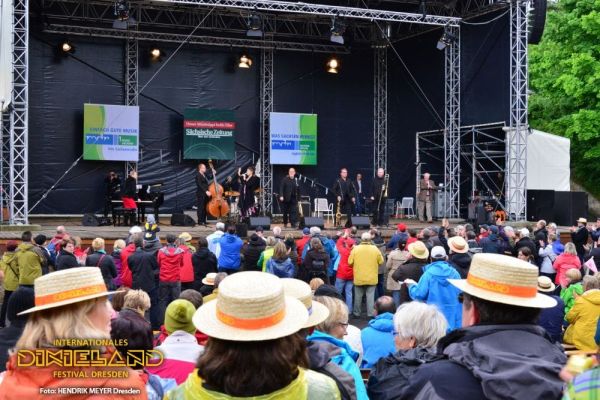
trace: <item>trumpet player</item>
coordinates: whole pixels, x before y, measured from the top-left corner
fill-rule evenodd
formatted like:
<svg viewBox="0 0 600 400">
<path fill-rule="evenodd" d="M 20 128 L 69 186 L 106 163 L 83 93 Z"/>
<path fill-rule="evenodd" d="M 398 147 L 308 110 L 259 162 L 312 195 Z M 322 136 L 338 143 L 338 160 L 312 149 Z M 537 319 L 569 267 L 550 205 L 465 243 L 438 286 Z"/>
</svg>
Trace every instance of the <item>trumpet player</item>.
<svg viewBox="0 0 600 400">
<path fill-rule="evenodd" d="M 291 167 L 288 171 L 288 175 L 283 178 L 280 185 L 279 199 L 282 206 L 284 228 L 290 222 L 291 227 L 296 227 L 298 222 L 297 219 L 298 203 L 300 194 L 298 180 L 297 180 L 295 168 Z"/>
<path fill-rule="evenodd" d="M 378 168 L 376 175 L 373 182 L 372 189 L 372 193 L 371 198 L 373 206 L 373 216 L 372 221 L 374 226 L 380 226 L 384 224 L 385 210 L 386 201 L 387 193 L 387 185 L 385 177 L 385 170 L 382 168 Z"/>
<path fill-rule="evenodd" d="M 352 226 L 352 221 L 351 216 L 353 211 L 353 207 L 356 201 L 356 193 L 355 188 L 351 181 L 348 178 L 348 172 L 346 168 L 341 168 L 339 177 L 333 186 L 333 190 L 336 196 L 337 202 L 337 207 L 336 214 L 346 214 L 347 218 L 345 226 L 348 228 Z"/>
</svg>

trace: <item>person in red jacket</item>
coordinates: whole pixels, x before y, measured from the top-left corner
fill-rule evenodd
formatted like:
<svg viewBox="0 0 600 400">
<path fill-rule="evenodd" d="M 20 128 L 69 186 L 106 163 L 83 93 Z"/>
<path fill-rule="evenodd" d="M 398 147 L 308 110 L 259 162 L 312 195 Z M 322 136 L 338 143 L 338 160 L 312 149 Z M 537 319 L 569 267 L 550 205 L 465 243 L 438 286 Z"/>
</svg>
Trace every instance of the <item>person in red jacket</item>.
<svg viewBox="0 0 600 400">
<path fill-rule="evenodd" d="M 298 239 L 296 242 L 296 247 L 298 255 L 297 261 L 297 265 L 300 266 L 302 263 L 302 256 L 305 245 L 307 244 L 311 237 L 309 228 L 304 227 L 306 228 L 303 228 L 303 234 L 302 238 Z"/>
<path fill-rule="evenodd" d="M 181 292 L 181 270 L 183 266 L 184 251 L 176 245 L 177 236 L 170 234 L 166 235 L 167 245 L 157 252 L 157 259 L 159 267 L 159 297 L 160 315 L 164 317 L 165 310 L 170 303 L 178 298 Z"/>
<path fill-rule="evenodd" d="M 192 289 L 194 281 L 194 272 L 192 260 L 192 256 L 196 250 L 190 243 L 192 239 L 191 234 L 184 232 L 180 234 L 177 242 L 179 247 L 183 252 L 183 261 L 181 270 L 180 275 L 181 286 L 181 290 Z"/>
<path fill-rule="evenodd" d="M 134 241 L 136 235 L 142 236 L 142 233 L 137 233 L 132 235 L 130 243 L 126 247 L 122 249 L 120 254 L 121 262 L 121 269 L 119 273 L 119 280 L 121 281 L 122 285 L 127 287 L 132 288 L 132 274 L 128 262 L 128 257 L 135 252 L 136 248 Z"/>
<path fill-rule="evenodd" d="M 344 297 L 349 310 L 353 310 L 353 284 L 354 274 L 352 266 L 348 262 L 349 255 L 355 243 L 353 239 L 349 237 L 349 233 L 347 229 L 342 236 L 337 240 L 336 247 L 340 256 L 340 258 L 336 275 L 335 286 L 338 292 Z"/>
</svg>

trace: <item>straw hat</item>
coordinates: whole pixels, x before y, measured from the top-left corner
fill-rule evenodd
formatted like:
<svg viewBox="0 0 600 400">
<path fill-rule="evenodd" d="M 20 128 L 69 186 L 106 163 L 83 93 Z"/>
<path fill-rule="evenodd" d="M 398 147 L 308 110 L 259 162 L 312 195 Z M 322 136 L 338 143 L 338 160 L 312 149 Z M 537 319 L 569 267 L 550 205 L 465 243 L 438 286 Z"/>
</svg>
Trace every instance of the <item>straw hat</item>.
<svg viewBox="0 0 600 400">
<path fill-rule="evenodd" d="M 448 279 L 450 283 L 465 292 L 476 297 L 498 303 L 535 308 L 551 308 L 557 304 L 556 300 L 548 296 L 538 293 L 538 268 L 517 258 L 497 254 L 481 253 L 473 256 L 467 279 Z"/>
<path fill-rule="evenodd" d="M 77 267 L 59 271 L 44 275 L 34 280 L 35 303 L 35 307 L 29 309 L 18 314 L 20 315 L 71 304 L 109 295 L 116 292 L 112 291 L 107 291 L 100 269 L 96 267 Z"/>
<path fill-rule="evenodd" d="M 312 299 L 312 291 L 310 287 L 306 282 L 297 279 L 285 278 L 281 280 L 283 286 L 285 295 L 293 297 L 302 302 L 308 310 L 309 318 L 303 328 L 309 328 L 317 325 L 326 320 L 329 315 L 329 309 L 324 305 Z"/>
<path fill-rule="evenodd" d="M 468 244 L 463 237 L 459 236 L 455 236 L 448 239 L 448 246 L 453 253 L 463 254 L 468 252 L 469 248 Z"/>
<path fill-rule="evenodd" d="M 554 291 L 556 287 L 555 285 L 549 277 L 545 276 L 539 276 L 538 279 L 538 286 L 537 290 L 541 292 L 554 292 Z"/>
<path fill-rule="evenodd" d="M 185 242 L 189 242 L 192 241 L 192 237 L 190 233 L 186 232 L 182 232 L 179 236 L 180 239 L 184 239 Z"/>
<path fill-rule="evenodd" d="M 201 282 L 206 285 L 213 286 L 214 286 L 215 279 L 217 275 L 217 273 L 207 273 L 207 275 L 203 278 Z"/>
<path fill-rule="evenodd" d="M 587 219 L 585 218 L 580 217 L 577 221 L 579 223 L 587 224 Z"/>
<path fill-rule="evenodd" d="M 256 271 L 246 271 L 230 275 L 221 282 L 216 301 L 211 301 L 201 306 L 193 316 L 194 326 L 210 337 L 226 340 L 239 341 L 260 341 L 276 339 L 291 335 L 304 327 L 309 317 L 307 309 L 303 303 L 293 297 L 285 296 L 281 280 L 274 275 Z"/>
<path fill-rule="evenodd" d="M 412 243 L 408 246 L 408 250 L 411 255 L 416 258 L 421 259 L 427 259 L 429 255 L 429 252 L 425 244 L 421 241 L 417 241 Z"/>
</svg>

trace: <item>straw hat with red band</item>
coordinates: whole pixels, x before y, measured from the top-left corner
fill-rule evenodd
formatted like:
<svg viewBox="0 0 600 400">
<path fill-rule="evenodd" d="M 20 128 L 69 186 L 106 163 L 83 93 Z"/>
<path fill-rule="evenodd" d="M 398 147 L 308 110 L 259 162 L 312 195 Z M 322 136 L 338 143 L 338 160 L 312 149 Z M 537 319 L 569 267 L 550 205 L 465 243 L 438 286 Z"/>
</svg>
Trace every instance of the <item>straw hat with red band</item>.
<svg viewBox="0 0 600 400">
<path fill-rule="evenodd" d="M 105 296 L 115 293 L 114 291 L 107 291 L 100 269 L 96 267 L 78 267 L 59 271 L 44 275 L 34 280 L 35 306 L 18 314 L 20 315 L 71 304 Z"/>
<path fill-rule="evenodd" d="M 538 292 L 538 268 L 522 260 L 504 255 L 480 253 L 473 256 L 467 279 L 460 280 L 449 279 L 450 283 L 465 292 L 475 297 L 499 303 L 525 307 L 540 308 L 551 308 L 557 304 L 556 300 Z"/>
<path fill-rule="evenodd" d="M 329 309 L 324 305 L 316 301 L 313 301 L 313 295 L 310 286 L 305 282 L 297 279 L 289 278 L 283 278 L 281 281 L 283 285 L 285 295 L 293 297 L 297 299 L 303 303 L 307 309 L 309 314 L 309 318 L 304 327 L 305 328 L 313 327 L 325 321 L 329 315 Z"/>
<path fill-rule="evenodd" d="M 291 335 L 303 328 L 309 317 L 306 306 L 297 299 L 284 294 L 283 284 L 279 278 L 271 274 L 254 271 L 247 271 L 230 275 L 220 283 L 216 301 L 207 302 L 199 308 L 194 315 L 193 322 L 196 327 L 210 337 L 226 340 L 237 341 L 260 341 L 276 339 Z"/>
</svg>

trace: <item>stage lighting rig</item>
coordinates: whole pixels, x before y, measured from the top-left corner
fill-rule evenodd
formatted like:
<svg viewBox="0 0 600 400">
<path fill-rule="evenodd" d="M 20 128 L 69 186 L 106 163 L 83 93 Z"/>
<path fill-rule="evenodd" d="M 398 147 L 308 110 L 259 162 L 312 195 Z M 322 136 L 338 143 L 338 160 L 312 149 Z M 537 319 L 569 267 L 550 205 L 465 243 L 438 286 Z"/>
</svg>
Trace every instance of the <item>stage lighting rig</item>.
<svg viewBox="0 0 600 400">
<path fill-rule="evenodd" d="M 114 14 L 117 18 L 117 20 L 122 21 L 127 21 L 129 18 L 129 3 L 125 0 L 116 0 L 114 4 Z"/>
<path fill-rule="evenodd" d="M 150 59 L 153 61 L 160 61 L 164 55 L 163 51 L 158 47 L 158 46 L 154 45 L 150 47 L 149 52 Z"/>
<path fill-rule="evenodd" d="M 240 68 L 249 69 L 252 64 L 252 59 L 248 56 L 245 54 L 244 54 L 240 57 L 238 67 Z"/>
<path fill-rule="evenodd" d="M 62 52 L 67 53 L 73 53 L 74 51 L 74 47 L 68 40 L 64 40 L 60 45 L 60 48 Z"/>
<path fill-rule="evenodd" d="M 443 50 L 447 47 L 452 45 L 457 41 L 457 37 L 451 33 L 450 32 L 447 25 L 446 27 L 445 25 L 443 34 L 439 40 L 436 46 L 438 50 Z"/>
<path fill-rule="evenodd" d="M 334 57 L 331 57 L 327 62 L 326 64 L 327 70 L 328 73 L 337 74 L 338 72 L 339 65 L 339 61 Z"/>
<path fill-rule="evenodd" d="M 336 43 L 343 45 L 344 43 L 344 39 L 343 34 L 345 33 L 346 27 L 345 23 L 336 15 L 332 19 L 332 23 L 330 31 L 331 32 L 330 41 Z"/>
<path fill-rule="evenodd" d="M 425 0 L 421 0 L 419 6 L 419 12 L 420 12 L 422 16 L 422 20 L 425 20 L 426 16 L 427 18 L 427 13 L 426 4 Z"/>
<path fill-rule="evenodd" d="M 249 37 L 263 37 L 262 24 L 262 20 L 260 16 L 256 12 L 252 12 L 246 20 L 246 24 L 248 29 L 246 35 Z"/>
</svg>

